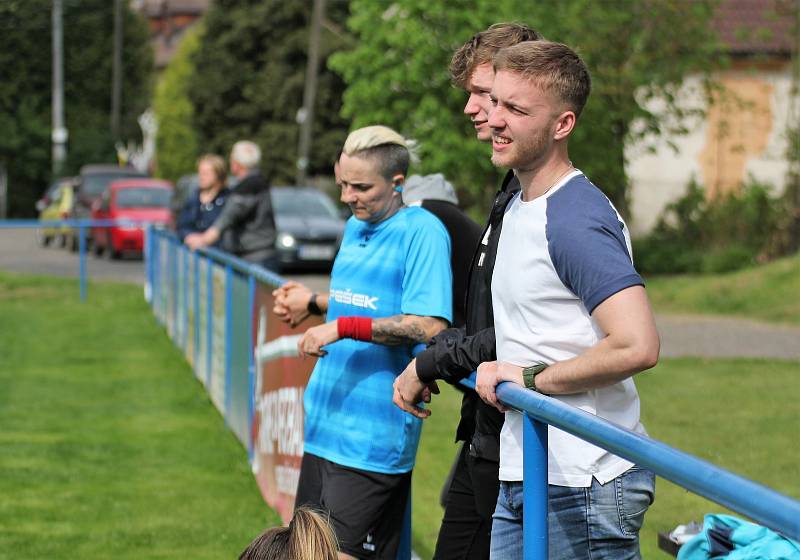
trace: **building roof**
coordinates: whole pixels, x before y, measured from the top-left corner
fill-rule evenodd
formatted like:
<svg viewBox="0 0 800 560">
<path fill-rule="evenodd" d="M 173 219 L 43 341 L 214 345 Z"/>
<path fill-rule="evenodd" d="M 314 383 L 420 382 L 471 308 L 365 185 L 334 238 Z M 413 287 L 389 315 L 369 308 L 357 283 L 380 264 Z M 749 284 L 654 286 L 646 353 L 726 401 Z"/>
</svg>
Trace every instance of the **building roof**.
<svg viewBox="0 0 800 560">
<path fill-rule="evenodd" d="M 797 33 L 800 33 L 800 24 L 798 24 L 798 10 L 800 10 L 800 0 L 720 0 L 712 25 L 731 54 L 747 55 L 754 54 L 788 55 L 797 50 Z"/>
</svg>

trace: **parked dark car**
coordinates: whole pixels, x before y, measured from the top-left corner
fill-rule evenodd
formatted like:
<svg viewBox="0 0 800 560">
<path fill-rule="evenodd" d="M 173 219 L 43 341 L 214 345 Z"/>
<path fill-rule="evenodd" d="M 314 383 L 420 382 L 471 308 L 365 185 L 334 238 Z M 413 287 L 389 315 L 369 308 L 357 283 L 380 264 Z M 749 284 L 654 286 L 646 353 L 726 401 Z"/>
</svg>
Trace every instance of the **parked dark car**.
<svg viewBox="0 0 800 560">
<path fill-rule="evenodd" d="M 199 187 L 199 181 L 197 173 L 180 176 L 176 183 L 171 204 L 174 220 L 176 223 L 185 202 Z"/>
<path fill-rule="evenodd" d="M 327 194 L 311 187 L 276 186 L 271 188 L 271 192 L 277 232 L 276 244 L 282 270 L 297 268 L 329 270 L 338 250 L 345 224 L 336 206 Z"/>
<path fill-rule="evenodd" d="M 98 164 L 91 164 L 81 167 L 75 190 L 75 202 L 70 217 L 72 219 L 90 219 L 92 206 L 101 196 L 111 182 L 117 179 L 136 178 L 146 178 L 148 175 L 132 168 L 124 168 L 116 165 Z M 72 251 L 76 251 L 78 247 L 78 230 L 73 230 L 67 244 Z M 91 240 L 87 236 L 87 241 Z"/>
</svg>

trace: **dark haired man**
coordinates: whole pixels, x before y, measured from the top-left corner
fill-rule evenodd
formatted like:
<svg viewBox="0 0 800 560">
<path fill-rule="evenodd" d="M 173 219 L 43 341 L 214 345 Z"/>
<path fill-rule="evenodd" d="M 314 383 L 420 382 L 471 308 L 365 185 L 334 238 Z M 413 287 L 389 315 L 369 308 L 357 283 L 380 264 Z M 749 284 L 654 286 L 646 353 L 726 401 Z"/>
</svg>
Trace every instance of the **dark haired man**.
<svg viewBox="0 0 800 560">
<path fill-rule="evenodd" d="M 466 301 L 466 324 L 464 329 L 448 329 L 433 339 L 429 348 L 412 361 L 395 383 L 394 402 L 403 409 L 424 418 L 428 413 L 415 406 L 428 392 L 428 385 L 439 379 L 454 383 L 467 376 L 482 362 L 495 359 L 494 323 L 490 290 L 496 249 L 506 204 L 520 187 L 513 173 L 509 172 L 495 198 L 486 227 L 475 250 L 470 269 Z M 499 435 L 504 416 L 481 400 L 474 391 L 467 391 L 463 397 L 460 421 L 455 438 L 463 443 L 445 499 L 445 511 L 434 557 L 440 559 L 488 559 L 492 519 L 498 492 Z M 463 110 L 473 123 L 478 141 L 491 141 L 491 131 L 487 123 L 491 101 L 489 96 L 494 78 L 493 57 L 499 49 L 526 41 L 541 40 L 541 35 L 525 25 L 516 23 L 498 23 L 479 33 L 463 44 L 453 55 L 449 69 L 452 83 L 470 94 Z"/>
</svg>

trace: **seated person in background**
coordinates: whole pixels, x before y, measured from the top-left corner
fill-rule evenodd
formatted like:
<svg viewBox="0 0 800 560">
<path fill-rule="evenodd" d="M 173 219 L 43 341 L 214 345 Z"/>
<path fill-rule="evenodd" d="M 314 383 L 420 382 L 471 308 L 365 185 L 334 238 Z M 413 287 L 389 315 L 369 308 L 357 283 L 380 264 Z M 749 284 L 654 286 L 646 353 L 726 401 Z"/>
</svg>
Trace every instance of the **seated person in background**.
<svg viewBox="0 0 800 560">
<path fill-rule="evenodd" d="M 182 242 L 188 234 L 204 232 L 211 226 L 221 213 L 229 192 L 225 186 L 225 182 L 227 173 L 224 159 L 218 155 L 208 154 L 201 157 L 198 162 L 198 190 L 189 195 L 181 210 L 178 218 L 176 230 Z"/>
<path fill-rule="evenodd" d="M 239 560 L 337 560 L 338 547 L 335 537 L 327 519 L 323 515 L 307 508 L 297 508 L 288 527 L 275 527 L 266 530 L 254 540 L 239 556 Z"/>
<path fill-rule="evenodd" d="M 392 406 L 392 382 L 413 356 L 413 348 L 443 330 L 451 319 L 451 278 L 448 234 L 439 219 L 421 208 L 404 207 L 400 195 L 411 157 L 405 140 L 400 134 L 384 126 L 372 126 L 353 131 L 346 140 L 338 165 L 338 182 L 341 187 L 341 200 L 349 205 L 354 215 L 348 220 L 341 245 L 332 269 L 329 294 L 316 295 L 302 285 L 291 282 L 275 291 L 277 315 L 289 323 L 307 315 L 309 309 L 316 313 L 327 312 L 327 323 L 307 329 L 297 345 L 301 355 L 319 356 L 304 395 L 304 450 L 295 505 L 327 509 L 341 548 L 340 558 L 396 558 L 422 422 Z"/>
</svg>

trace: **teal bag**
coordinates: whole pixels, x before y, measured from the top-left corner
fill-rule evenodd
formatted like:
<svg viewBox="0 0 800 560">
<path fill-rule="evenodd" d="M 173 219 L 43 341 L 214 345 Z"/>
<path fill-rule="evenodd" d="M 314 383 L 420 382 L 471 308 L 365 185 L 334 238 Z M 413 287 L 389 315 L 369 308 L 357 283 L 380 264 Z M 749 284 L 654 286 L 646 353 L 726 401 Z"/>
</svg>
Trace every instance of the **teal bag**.
<svg viewBox="0 0 800 560">
<path fill-rule="evenodd" d="M 800 544 L 765 527 L 739 519 L 733 516 L 721 514 L 709 514 L 704 517 L 703 531 L 682 546 L 677 556 L 678 560 L 705 560 L 714 559 L 737 560 L 800 560 Z"/>
</svg>

